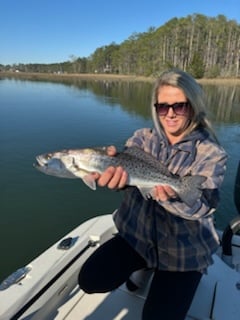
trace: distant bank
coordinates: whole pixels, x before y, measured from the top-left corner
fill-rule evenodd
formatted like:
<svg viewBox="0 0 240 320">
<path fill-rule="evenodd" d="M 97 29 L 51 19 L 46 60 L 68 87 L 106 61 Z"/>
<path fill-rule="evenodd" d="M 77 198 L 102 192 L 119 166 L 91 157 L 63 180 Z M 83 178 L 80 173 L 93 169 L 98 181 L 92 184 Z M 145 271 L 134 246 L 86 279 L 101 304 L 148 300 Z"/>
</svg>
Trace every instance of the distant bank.
<svg viewBox="0 0 240 320">
<path fill-rule="evenodd" d="M 126 81 L 135 81 L 154 82 L 156 78 L 154 77 L 149 77 L 129 75 L 111 74 L 106 73 L 104 74 L 93 74 L 81 73 L 83 74 L 77 73 L 71 74 L 63 73 L 59 74 L 51 73 L 37 73 L 15 72 L 0 72 L 0 78 L 13 78 L 26 80 L 43 81 L 51 81 L 56 82 L 73 81 L 78 79 L 87 80 L 93 80 Z M 198 82 L 202 83 L 217 84 L 217 83 L 222 84 L 229 84 L 234 85 L 232 84 L 240 85 L 240 78 L 216 78 L 212 79 L 198 79 Z"/>
</svg>

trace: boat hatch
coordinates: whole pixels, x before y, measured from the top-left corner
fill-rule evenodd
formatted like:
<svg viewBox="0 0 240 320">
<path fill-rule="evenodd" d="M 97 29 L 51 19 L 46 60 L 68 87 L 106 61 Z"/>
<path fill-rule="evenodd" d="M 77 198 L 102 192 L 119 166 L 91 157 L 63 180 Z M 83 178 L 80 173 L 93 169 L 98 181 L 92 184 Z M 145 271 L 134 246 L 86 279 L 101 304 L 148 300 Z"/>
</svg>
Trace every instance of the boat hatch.
<svg viewBox="0 0 240 320">
<path fill-rule="evenodd" d="M 70 237 L 66 237 L 68 238 L 65 238 L 59 243 L 57 248 L 63 250 L 67 250 L 71 248 L 76 242 L 78 239 L 78 237 L 73 237 L 75 238 Z"/>
</svg>

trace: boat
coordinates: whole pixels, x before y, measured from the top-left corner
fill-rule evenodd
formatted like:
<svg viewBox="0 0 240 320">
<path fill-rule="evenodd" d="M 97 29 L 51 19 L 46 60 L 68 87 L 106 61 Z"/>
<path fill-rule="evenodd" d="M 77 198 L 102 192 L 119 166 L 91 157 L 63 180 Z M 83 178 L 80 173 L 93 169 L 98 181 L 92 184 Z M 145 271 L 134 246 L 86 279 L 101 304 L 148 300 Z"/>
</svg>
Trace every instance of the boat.
<svg viewBox="0 0 240 320">
<path fill-rule="evenodd" d="M 0 320 L 54 320 L 136 320 L 141 319 L 141 311 L 148 291 L 152 273 L 152 270 L 142 270 L 133 274 L 128 282 L 110 293 L 85 294 L 78 284 L 78 276 L 81 266 L 92 253 L 107 240 L 115 236 L 117 232 L 112 219 L 112 214 L 103 214 L 90 219 L 84 222 L 61 239 L 24 267 L 20 268 L 4 280 L 0 285 Z M 240 320 L 240 237 L 238 233 L 240 229 L 240 215 L 229 221 L 228 226 L 222 231 L 218 230 L 221 245 L 218 251 L 214 256 L 214 263 L 209 268 L 207 274 L 203 275 L 185 320 Z M 240 162 L 239 162 L 234 191 L 234 201 L 239 214 L 240 212 Z"/>
</svg>

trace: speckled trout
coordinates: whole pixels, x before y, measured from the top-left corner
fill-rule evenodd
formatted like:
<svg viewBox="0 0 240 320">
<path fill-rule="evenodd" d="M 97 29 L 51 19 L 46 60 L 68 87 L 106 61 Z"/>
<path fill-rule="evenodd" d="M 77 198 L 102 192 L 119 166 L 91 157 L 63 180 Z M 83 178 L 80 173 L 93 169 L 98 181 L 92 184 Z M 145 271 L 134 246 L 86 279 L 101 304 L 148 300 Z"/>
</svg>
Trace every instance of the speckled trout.
<svg viewBox="0 0 240 320">
<path fill-rule="evenodd" d="M 136 186 L 140 191 L 145 200 L 154 195 L 154 187 L 158 185 L 169 185 L 177 194 L 179 198 L 189 206 L 193 206 L 197 199 L 199 199 L 202 193 L 201 188 L 202 183 L 207 179 L 203 176 L 192 176 L 188 175 L 184 177 L 180 177 L 171 173 L 162 163 L 151 155 L 136 147 L 132 147 L 118 153 L 114 156 L 108 156 L 106 147 L 66 150 L 43 154 L 36 157 L 36 164 L 34 165 L 37 169 L 46 174 L 64 178 L 81 178 L 87 186 L 94 190 L 96 189 L 96 182 L 90 173 L 96 172 L 100 173 L 104 172 L 107 167 L 112 166 L 116 167 L 121 165 L 127 171 L 128 175 L 127 185 L 132 186 Z"/>
</svg>

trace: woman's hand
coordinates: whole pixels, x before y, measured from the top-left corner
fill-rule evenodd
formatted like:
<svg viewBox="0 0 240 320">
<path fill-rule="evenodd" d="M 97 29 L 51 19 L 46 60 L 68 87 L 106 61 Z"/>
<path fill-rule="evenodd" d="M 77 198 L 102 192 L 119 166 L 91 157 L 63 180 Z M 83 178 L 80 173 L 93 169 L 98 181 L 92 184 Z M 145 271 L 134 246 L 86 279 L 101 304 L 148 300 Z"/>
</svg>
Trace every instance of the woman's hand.
<svg viewBox="0 0 240 320">
<path fill-rule="evenodd" d="M 156 186 L 154 191 L 155 195 L 154 199 L 157 201 L 161 201 L 163 202 L 169 200 L 171 198 L 176 198 L 177 196 L 176 192 L 169 186 L 167 185 L 161 185 L 157 186 Z"/>
<path fill-rule="evenodd" d="M 106 186 L 111 189 L 120 189 L 126 186 L 127 181 L 128 179 L 128 175 L 126 171 L 121 167 L 108 167 L 101 175 L 97 173 L 93 173 L 94 178 L 98 181 L 98 185 L 102 187 Z M 112 146 L 107 147 L 107 154 L 110 156 L 115 156 L 117 152 L 116 147 Z"/>
</svg>

